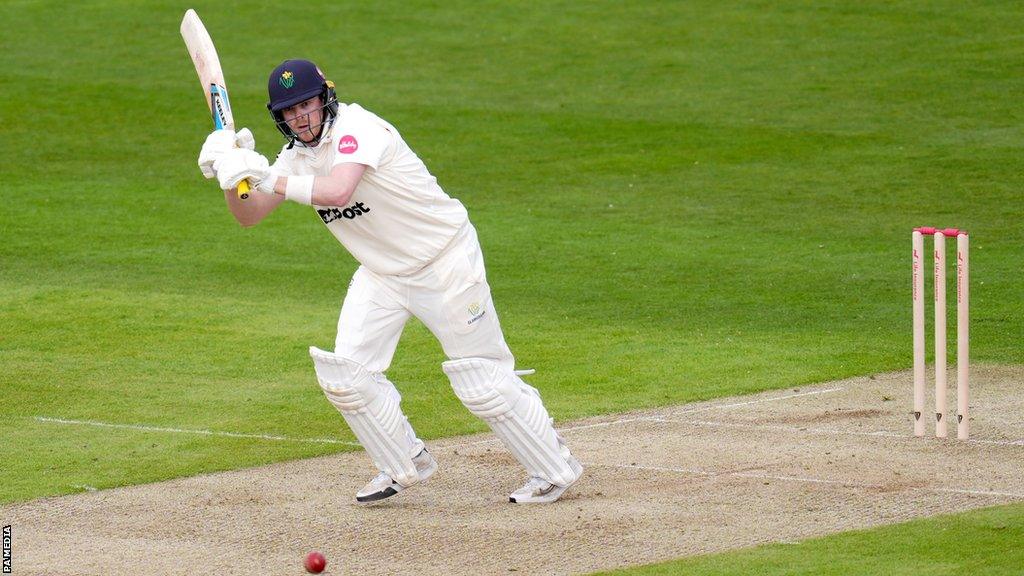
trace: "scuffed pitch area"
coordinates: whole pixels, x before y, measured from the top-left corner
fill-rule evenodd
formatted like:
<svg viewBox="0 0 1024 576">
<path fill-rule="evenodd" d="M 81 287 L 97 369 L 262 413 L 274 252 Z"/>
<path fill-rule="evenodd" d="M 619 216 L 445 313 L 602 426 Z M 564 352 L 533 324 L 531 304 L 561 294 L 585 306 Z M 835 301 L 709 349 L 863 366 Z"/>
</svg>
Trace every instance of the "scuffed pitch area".
<svg viewBox="0 0 1024 576">
<path fill-rule="evenodd" d="M 302 555 L 317 548 L 328 556 L 327 574 L 576 574 L 772 542 L 785 541 L 1024 500 L 1024 374 L 1020 367 L 977 366 L 972 371 L 972 440 L 911 437 L 911 377 L 907 371 L 741 397 L 562 424 L 563 434 L 587 468 L 584 478 L 558 504 L 536 507 L 515 506 L 506 502 L 506 494 L 524 481 L 518 466 L 488 434 L 431 443 L 441 468 L 431 480 L 375 507 L 357 507 L 351 496 L 374 471 L 360 452 L 113 490 L 40 500 L 0 508 L 3 524 L 14 524 L 14 573 L 61 575 L 98 574 L 302 574 Z M 950 407 L 957 406 L 951 381 Z"/>
</svg>

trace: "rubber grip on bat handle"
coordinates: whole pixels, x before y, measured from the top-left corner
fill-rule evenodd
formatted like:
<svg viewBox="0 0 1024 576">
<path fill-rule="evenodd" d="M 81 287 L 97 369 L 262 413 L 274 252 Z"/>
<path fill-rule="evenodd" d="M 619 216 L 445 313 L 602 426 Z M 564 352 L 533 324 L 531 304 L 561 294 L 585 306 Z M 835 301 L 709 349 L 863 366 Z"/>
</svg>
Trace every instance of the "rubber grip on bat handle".
<svg viewBox="0 0 1024 576">
<path fill-rule="evenodd" d="M 240 199 L 245 200 L 249 197 L 250 186 L 247 180 L 242 180 L 237 187 L 237 194 Z"/>
</svg>

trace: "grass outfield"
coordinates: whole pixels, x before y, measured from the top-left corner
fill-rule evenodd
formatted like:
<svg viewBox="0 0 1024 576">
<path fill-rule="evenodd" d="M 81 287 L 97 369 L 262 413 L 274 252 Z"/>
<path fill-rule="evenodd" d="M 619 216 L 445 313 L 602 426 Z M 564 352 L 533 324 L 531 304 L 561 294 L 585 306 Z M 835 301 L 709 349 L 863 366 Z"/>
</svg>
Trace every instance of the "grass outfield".
<svg viewBox="0 0 1024 576">
<path fill-rule="evenodd" d="M 1019 264 L 1024 256 L 1021 225 L 1024 73 L 1018 2 L 737 3 L 539 3 L 528 8 L 497 3 L 374 3 L 373 8 L 310 2 L 277 18 L 239 2 L 195 3 L 219 45 L 237 121 L 256 132 L 258 150 L 272 157 L 282 142 L 265 113 L 265 75 L 285 57 L 313 58 L 338 85 L 342 100 L 358 102 L 396 124 L 448 191 L 466 204 L 479 231 L 507 338 L 558 419 L 703 399 L 910 367 L 909 228 L 916 225 L 960 226 L 972 232 L 972 356 L 979 361 L 1020 364 L 1024 358 Z M 89 2 L 72 4 L 12 0 L 0 8 L 7 27 L 0 41 L 6 65 L 0 68 L 0 368 L 0 438 L 6 449 L 0 480 L 0 503 L 331 453 L 346 446 L 299 439 L 353 439 L 317 387 L 306 347 L 331 345 L 339 304 L 355 264 L 308 209 L 289 204 L 251 231 L 236 226 L 214 184 L 202 180 L 194 161 L 210 123 L 177 27 L 185 7 L 175 2 Z M 407 328 L 390 374 L 405 396 L 404 407 L 423 438 L 434 438 L 486 429 L 458 404 L 440 370 L 441 348 L 415 321 Z M 277 440 L 61 424 L 39 418 L 287 437 Z"/>
<path fill-rule="evenodd" d="M 724 576 L 740 574 L 755 574 L 763 576 L 949 576 L 967 573 L 980 576 L 1019 574 L 1024 563 L 1024 551 L 1019 544 L 1024 538 L 1024 506 L 1010 506 L 917 521 L 866 531 L 855 531 L 793 544 L 774 544 L 736 552 L 698 557 L 624 570 L 599 573 L 604 576 L 660 576 L 682 574 L 690 576 Z"/>
</svg>

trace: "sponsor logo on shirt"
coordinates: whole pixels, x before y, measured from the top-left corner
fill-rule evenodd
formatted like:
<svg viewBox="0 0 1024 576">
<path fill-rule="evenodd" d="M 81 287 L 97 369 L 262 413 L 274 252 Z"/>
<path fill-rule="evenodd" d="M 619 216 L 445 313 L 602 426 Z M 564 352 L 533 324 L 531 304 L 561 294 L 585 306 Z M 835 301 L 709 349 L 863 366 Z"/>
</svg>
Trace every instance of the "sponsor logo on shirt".
<svg viewBox="0 0 1024 576">
<path fill-rule="evenodd" d="M 358 143 L 355 137 L 351 135 L 345 135 L 340 138 L 338 146 L 338 152 L 344 154 L 350 154 L 355 153 L 358 149 Z"/>
<path fill-rule="evenodd" d="M 336 208 L 316 209 L 317 212 L 325 224 L 329 224 L 330 222 L 344 218 L 345 219 L 351 220 L 370 211 L 370 208 L 366 206 L 363 202 L 359 202 L 351 206 L 343 209 Z"/>
</svg>

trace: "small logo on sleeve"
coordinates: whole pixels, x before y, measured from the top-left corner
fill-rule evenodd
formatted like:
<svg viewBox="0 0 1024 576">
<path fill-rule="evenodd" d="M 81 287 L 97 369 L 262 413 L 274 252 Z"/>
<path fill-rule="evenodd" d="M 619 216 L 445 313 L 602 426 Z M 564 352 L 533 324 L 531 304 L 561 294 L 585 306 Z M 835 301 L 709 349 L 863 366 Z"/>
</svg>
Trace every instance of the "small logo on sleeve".
<svg viewBox="0 0 1024 576">
<path fill-rule="evenodd" d="M 358 143 L 355 137 L 351 135 L 344 135 L 339 141 L 338 148 L 338 152 L 345 154 L 352 154 L 358 150 Z"/>
</svg>

